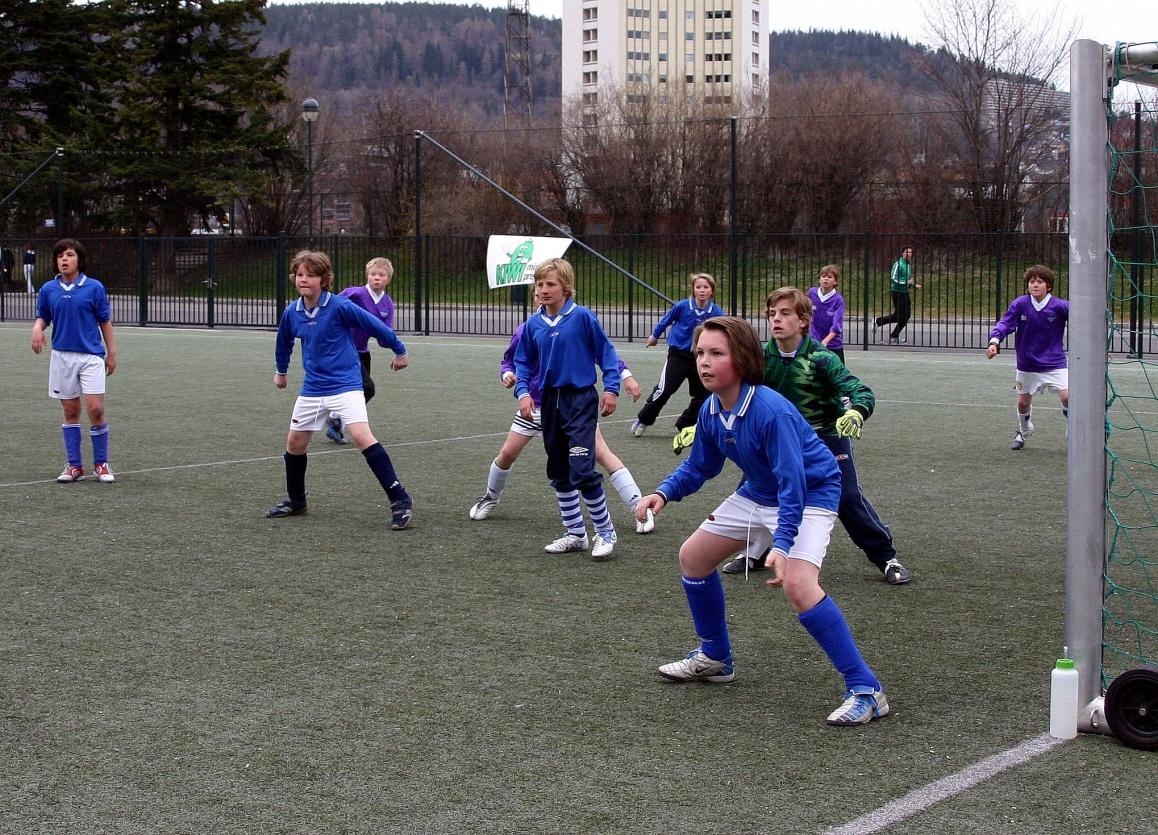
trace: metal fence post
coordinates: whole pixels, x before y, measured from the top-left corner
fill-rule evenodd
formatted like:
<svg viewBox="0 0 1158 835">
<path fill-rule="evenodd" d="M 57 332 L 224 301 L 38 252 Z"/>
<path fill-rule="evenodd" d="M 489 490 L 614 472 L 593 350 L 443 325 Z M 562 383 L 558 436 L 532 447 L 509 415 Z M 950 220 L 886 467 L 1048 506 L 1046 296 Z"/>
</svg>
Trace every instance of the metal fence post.
<svg viewBox="0 0 1158 835">
<path fill-rule="evenodd" d="M 627 324 L 628 342 L 633 342 L 634 332 L 634 282 L 627 281 L 627 290 L 628 322 Z M 639 234 L 634 232 L 629 240 L 627 271 L 632 275 L 636 275 L 636 260 Z"/>
<path fill-rule="evenodd" d="M 214 239 L 210 236 L 207 241 L 207 278 L 205 282 L 206 286 L 206 325 L 211 329 L 215 327 L 215 294 L 216 272 L 216 248 Z"/>
<path fill-rule="evenodd" d="M 863 305 L 862 340 L 862 350 L 867 351 L 869 346 L 870 327 L 869 322 L 871 313 L 870 272 L 870 257 L 871 235 L 866 231 L 863 236 L 862 255 L 862 270 L 863 282 L 862 301 Z"/>
<path fill-rule="evenodd" d="M 144 235 L 138 235 L 138 324 L 142 327 L 146 326 L 148 319 L 149 274 L 148 267 L 148 245 Z"/>
<path fill-rule="evenodd" d="M 277 315 L 274 325 L 278 323 L 286 307 L 286 284 L 288 272 L 286 234 L 283 230 L 277 234 L 276 247 L 275 303 L 277 310 Z"/>
</svg>

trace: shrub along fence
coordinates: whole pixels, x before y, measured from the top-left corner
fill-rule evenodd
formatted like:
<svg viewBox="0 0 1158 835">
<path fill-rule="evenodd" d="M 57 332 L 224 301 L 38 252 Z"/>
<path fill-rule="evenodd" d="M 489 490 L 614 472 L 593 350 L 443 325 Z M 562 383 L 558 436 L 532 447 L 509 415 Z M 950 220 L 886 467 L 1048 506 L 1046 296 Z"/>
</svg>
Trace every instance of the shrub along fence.
<svg viewBox="0 0 1158 835">
<path fill-rule="evenodd" d="M 705 271 L 718 278 L 717 302 L 728 312 L 750 318 L 762 333 L 763 301 L 771 290 L 787 285 L 806 288 L 815 283 L 821 265 L 836 264 L 842 273 L 840 289 L 847 302 L 846 344 L 868 348 L 888 341 L 884 330 L 873 332 L 872 318 L 891 312 L 888 272 L 904 247 L 913 248 L 913 276 L 922 287 L 912 289 L 912 320 L 905 335 L 911 348 L 977 349 L 986 345 L 989 329 L 1015 296 L 1024 292 L 1022 273 L 1027 266 L 1042 262 L 1056 271 L 1055 294 L 1067 297 L 1068 236 L 1061 234 L 723 234 L 713 235 L 614 235 L 585 237 L 584 242 L 659 292 L 652 292 L 575 246 L 567 253 L 577 269 L 577 301 L 596 310 L 612 339 L 644 340 L 672 300 L 686 298 L 690 273 Z M 283 307 L 297 296 L 287 275 L 292 254 L 309 243 L 304 237 L 211 236 L 86 238 L 91 273 L 107 286 L 114 308 L 114 322 L 144 326 L 276 327 Z M 316 237 L 315 247 L 330 254 L 336 268 L 335 290 L 362 283 L 365 261 L 380 254 L 391 258 L 396 271 L 390 291 L 397 304 L 396 327 L 402 333 L 506 336 L 532 310 L 532 293 L 525 287 L 489 290 L 485 275 L 486 237 L 422 237 L 422 275 L 416 275 L 414 237 Z M 1114 276 L 1115 318 L 1132 323 L 1125 336 L 1134 335 L 1144 354 L 1156 350 L 1151 286 L 1157 277 L 1151 265 L 1138 278 Z M 32 321 L 35 297 L 27 294 L 19 263 L 0 286 L 0 320 Z M 52 278 L 51 240 L 38 245 L 35 286 Z M 23 242 L 4 242 L 3 247 L 20 254 Z"/>
</svg>

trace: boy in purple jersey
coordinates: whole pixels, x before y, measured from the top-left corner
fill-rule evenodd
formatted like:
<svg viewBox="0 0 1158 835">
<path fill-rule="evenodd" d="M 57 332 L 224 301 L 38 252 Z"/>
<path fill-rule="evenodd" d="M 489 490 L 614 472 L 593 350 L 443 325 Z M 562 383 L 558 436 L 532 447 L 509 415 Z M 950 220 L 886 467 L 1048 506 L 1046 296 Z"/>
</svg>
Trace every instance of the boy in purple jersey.
<svg viewBox="0 0 1158 835">
<path fill-rule="evenodd" d="M 70 484 L 83 478 L 80 417 L 82 395 L 89 420 L 94 462 L 93 472 L 100 482 L 110 483 L 115 480 L 108 463 L 108 430 L 104 402 L 106 377 L 114 373 L 117 363 L 116 348 L 108 296 L 102 283 L 86 275 L 87 253 L 79 241 L 61 238 L 54 246 L 52 255 L 59 274 L 40 288 L 36 304 L 36 317 L 31 336 L 31 350 L 39 355 L 45 343 L 44 328 L 52 326 L 52 349 L 50 361 L 49 395 L 61 402 L 64 415 L 62 431 L 67 460 L 66 466 L 56 481 Z"/>
<path fill-rule="evenodd" d="M 389 259 L 377 256 L 366 263 L 366 282 L 364 286 L 348 288 L 339 293 L 384 322 L 389 328 L 394 329 L 394 301 L 386 291 L 392 279 L 393 267 Z M 351 331 L 360 362 L 363 392 L 367 405 L 375 394 L 375 384 L 370 375 L 371 357 L 368 346 L 370 335 L 359 327 Z M 341 418 L 332 416 L 327 423 L 326 436 L 338 445 L 347 445 L 350 441 L 343 436 Z"/>
<path fill-rule="evenodd" d="M 471 520 L 480 521 L 488 519 L 499 503 L 514 464 L 531 440 L 542 435 L 541 414 L 542 395 L 536 375 L 530 382 L 529 390 L 536 407 L 529 421 L 516 413 L 503 446 L 489 468 L 486 490 L 468 511 Z M 631 472 L 608 446 L 598 426 L 595 435 L 595 453 L 597 464 L 607 472 L 609 481 L 632 513 L 641 497 L 641 492 Z M 514 357 L 525 326 L 523 322 L 516 329 L 500 363 L 500 380 L 505 388 L 513 388 L 516 381 Z M 624 390 L 637 402 L 642 393 L 637 381 L 624 363 L 620 360 L 621 383 Z M 654 517 L 636 523 L 636 533 L 647 534 L 654 530 Z"/>
<path fill-rule="evenodd" d="M 1068 371 L 1064 345 L 1064 334 L 1069 312 L 1068 301 L 1052 297 L 1054 274 L 1047 266 L 1035 265 L 1024 271 L 1027 294 L 1016 298 L 992 330 L 986 354 L 990 360 L 1000 352 L 1000 342 L 1012 333 L 1016 333 L 1016 378 L 1018 427 L 1011 445 L 1011 450 L 1021 450 L 1034 430 L 1031 405 L 1033 396 L 1044 389 L 1050 389 L 1058 395 L 1064 415 L 1068 417 Z"/>
<path fill-rule="evenodd" d="M 574 302 L 574 270 L 570 263 L 560 258 L 544 260 L 535 271 L 536 300 L 541 305 L 526 323 L 515 356 L 516 379 L 515 390 L 522 419 L 531 421 L 536 409 L 530 390 L 531 380 L 537 377 L 542 395 L 540 420 L 547 459 L 547 474 L 555 490 L 565 532 L 563 536 L 543 548 L 552 554 L 587 550 L 589 542 L 581 506 L 586 506 L 596 533 L 591 545 L 592 560 L 610 560 L 618 537 L 607 509 L 602 477 L 595 467 L 595 437 L 599 416 L 609 417 L 616 409 L 620 384 L 619 357 L 594 313 Z M 596 365 L 601 369 L 604 389 L 601 397 L 596 388 Z"/>
<path fill-rule="evenodd" d="M 880 681 L 863 659 L 839 606 L 819 586 L 819 577 L 841 496 L 841 475 L 835 458 L 794 406 L 781 395 L 760 384 L 764 377 L 764 352 L 751 325 L 738 317 L 711 318 L 698 328 L 693 341 L 699 376 L 711 395 L 698 416 L 696 436 L 688 458 L 636 507 L 639 519 L 650 509 L 657 516 L 667 504 L 695 493 L 730 460 L 745 472 L 745 482 L 707 517 L 679 549 L 682 583 L 700 645 L 683 659 L 659 667 L 660 675 L 673 681 L 731 682 L 735 677 L 723 586 L 716 566 L 746 541 L 761 550 L 771 547 L 766 563 L 775 573 L 768 586 L 782 587 L 801 624 L 820 646 L 844 680 L 844 702 L 827 716 L 828 724 L 840 726 L 863 724 L 889 714 L 889 704 Z"/>
<path fill-rule="evenodd" d="M 307 513 L 305 478 L 308 446 L 314 432 L 321 428 L 332 414 L 342 418 L 352 438 L 390 500 L 392 530 L 402 530 L 411 524 L 413 501 L 397 477 L 390 456 L 370 431 L 361 384 L 359 365 L 351 333 L 354 328 L 363 329 L 396 354 L 390 366 L 395 372 L 408 366 L 407 349 L 388 326 L 348 300 L 329 292 L 333 276 L 330 259 L 323 253 L 304 250 L 296 254 L 291 264 L 294 286 L 302 298 L 285 308 L 280 322 L 276 341 L 274 385 L 285 389 L 288 368 L 295 340 L 301 339 L 304 379 L 291 419 L 284 456 L 288 497 L 265 513 L 268 518 L 279 518 Z"/>
<path fill-rule="evenodd" d="M 835 265 L 830 264 L 821 267 L 817 287 L 809 288 L 808 295 L 812 303 L 813 312 L 810 327 L 810 336 L 840 358 L 841 362 L 845 362 L 842 337 L 843 333 L 843 319 L 845 308 L 845 301 L 837 289 L 840 278 L 839 268 Z"/>
<path fill-rule="evenodd" d="M 645 402 L 631 428 L 632 434 L 638 438 L 655 422 L 664 406 L 686 379 L 691 399 L 688 405 L 675 422 L 677 433 L 695 425 L 697 416 L 707 394 L 695 371 L 695 362 L 691 348 L 692 335 L 696 327 L 708 318 L 723 315 L 723 311 L 713 300 L 716 287 L 716 280 L 708 273 L 697 273 L 691 276 L 689 298 L 678 302 L 659 320 L 647 342 L 647 347 L 653 347 L 669 328 L 667 357 L 659 381 Z"/>
</svg>

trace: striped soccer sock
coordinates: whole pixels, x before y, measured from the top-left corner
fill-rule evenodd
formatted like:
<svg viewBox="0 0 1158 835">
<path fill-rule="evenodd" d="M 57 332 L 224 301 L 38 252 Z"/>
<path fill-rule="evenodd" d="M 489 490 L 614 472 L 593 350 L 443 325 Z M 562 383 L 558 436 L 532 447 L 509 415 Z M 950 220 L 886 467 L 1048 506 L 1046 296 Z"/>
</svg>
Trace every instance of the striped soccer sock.
<svg viewBox="0 0 1158 835">
<path fill-rule="evenodd" d="M 583 502 L 586 506 L 596 533 L 605 535 L 614 534 L 614 527 L 606 503 L 606 495 L 601 485 L 583 492 Z"/>
<path fill-rule="evenodd" d="M 564 491 L 556 490 L 556 496 L 560 512 L 562 523 L 567 533 L 574 536 L 586 536 L 586 529 L 580 505 L 580 496 L 579 491 L 575 490 Z"/>
</svg>

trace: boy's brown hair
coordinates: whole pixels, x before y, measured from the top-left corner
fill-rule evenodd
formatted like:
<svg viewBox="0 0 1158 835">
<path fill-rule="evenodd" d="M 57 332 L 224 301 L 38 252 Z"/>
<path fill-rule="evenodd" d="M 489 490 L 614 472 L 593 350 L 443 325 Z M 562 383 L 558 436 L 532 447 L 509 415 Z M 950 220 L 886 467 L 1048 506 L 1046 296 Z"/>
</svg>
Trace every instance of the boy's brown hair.
<svg viewBox="0 0 1158 835">
<path fill-rule="evenodd" d="M 833 264 L 828 264 L 821 267 L 819 271 L 819 275 L 822 276 L 826 274 L 830 274 L 834 276 L 838 283 L 840 282 L 841 276 L 840 270 L 838 266 Z"/>
<path fill-rule="evenodd" d="M 810 299 L 807 294 L 797 288 L 791 287 L 782 287 L 772 292 L 768 297 L 766 303 L 766 316 L 770 314 L 773 308 L 786 301 L 790 303 L 798 317 L 802 320 L 806 329 L 811 320 L 813 313 L 813 307 Z"/>
<path fill-rule="evenodd" d="M 691 275 L 689 285 L 690 290 L 694 291 L 694 287 L 697 280 L 702 279 L 706 280 L 712 288 L 713 297 L 717 288 L 717 284 L 715 278 L 708 273 L 700 272 Z"/>
<path fill-rule="evenodd" d="M 66 250 L 71 249 L 76 253 L 78 261 L 78 271 L 82 273 L 86 271 L 88 264 L 87 252 L 82 244 L 77 240 L 70 238 L 65 238 L 57 241 L 53 247 L 52 253 L 53 261 L 53 269 L 59 269 L 57 266 L 57 257 Z"/>
<path fill-rule="evenodd" d="M 1024 279 L 1027 287 L 1030 279 L 1034 278 L 1038 278 L 1045 282 L 1049 290 L 1052 291 L 1055 279 L 1054 273 L 1048 267 L 1039 264 L 1032 266 L 1025 270 L 1024 275 Z"/>
<path fill-rule="evenodd" d="M 292 280 L 300 265 L 304 266 L 307 273 L 321 277 L 321 288 L 329 291 L 333 280 L 333 270 L 331 261 L 325 253 L 307 250 L 300 250 L 293 258 L 290 265 L 290 276 Z"/>
<path fill-rule="evenodd" d="M 551 271 L 555 271 L 558 279 L 563 288 L 566 298 L 574 297 L 574 282 L 575 276 L 573 267 L 569 262 L 561 258 L 552 258 L 544 261 L 535 269 L 534 278 L 536 284 Z"/>
<path fill-rule="evenodd" d="M 708 330 L 722 332 L 728 340 L 733 362 L 738 374 L 744 381 L 754 385 L 762 384 L 764 380 L 764 352 L 758 336 L 752 326 L 745 319 L 731 316 L 722 316 L 709 319 L 695 329 L 692 346 L 694 352 L 703 333 Z"/>
</svg>

